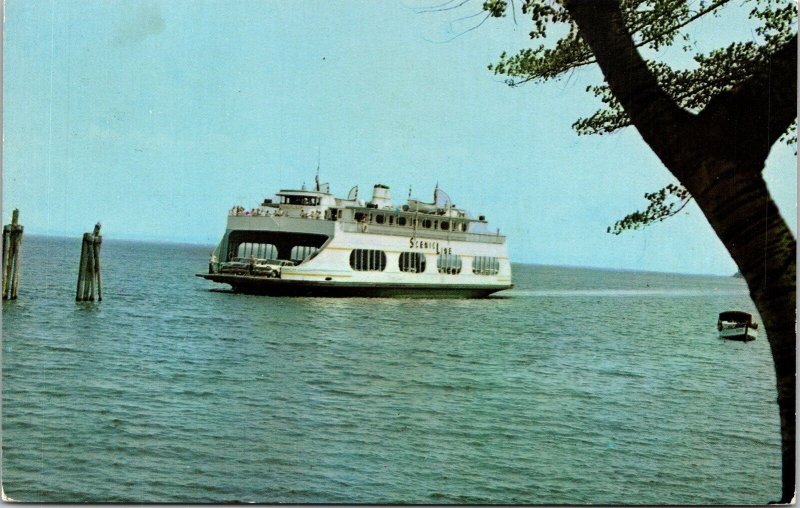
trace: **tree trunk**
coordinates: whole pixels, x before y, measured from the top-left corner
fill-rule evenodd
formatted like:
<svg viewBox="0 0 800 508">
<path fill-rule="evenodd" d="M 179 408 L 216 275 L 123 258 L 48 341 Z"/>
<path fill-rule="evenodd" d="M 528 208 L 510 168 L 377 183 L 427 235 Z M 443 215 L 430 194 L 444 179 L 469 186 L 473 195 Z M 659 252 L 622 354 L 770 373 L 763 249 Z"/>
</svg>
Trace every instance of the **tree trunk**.
<svg viewBox="0 0 800 508">
<path fill-rule="evenodd" d="M 610 88 L 645 141 L 669 170 L 690 192 L 741 270 L 765 327 L 775 366 L 782 437 L 782 503 L 792 502 L 795 489 L 795 396 L 796 242 L 771 198 L 761 174 L 770 148 L 797 116 L 797 35 L 771 56 L 770 64 L 734 89 L 719 95 L 697 116 L 684 111 L 665 93 L 635 47 L 621 11 L 619 0 L 564 0 L 564 5 L 577 26 L 581 36 L 591 48 Z"/>
<path fill-rule="evenodd" d="M 682 182 L 693 195 L 715 231 L 737 264 L 748 285 L 751 296 L 761 316 L 772 353 L 776 377 L 782 441 L 782 503 L 791 503 L 795 493 L 795 390 L 796 356 L 795 330 L 796 312 L 796 242 L 771 197 L 761 174 L 753 168 L 737 167 L 736 162 L 713 160 L 704 161 L 696 170 L 696 177 Z"/>
</svg>

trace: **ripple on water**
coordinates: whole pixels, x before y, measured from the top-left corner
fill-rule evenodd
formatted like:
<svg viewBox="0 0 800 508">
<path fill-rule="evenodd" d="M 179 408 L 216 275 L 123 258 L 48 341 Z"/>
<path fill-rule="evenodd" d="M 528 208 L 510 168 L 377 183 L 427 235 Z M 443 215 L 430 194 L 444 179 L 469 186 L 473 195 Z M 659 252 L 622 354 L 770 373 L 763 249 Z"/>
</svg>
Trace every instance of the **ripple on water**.
<svg viewBox="0 0 800 508">
<path fill-rule="evenodd" d="M 143 502 L 430 503 L 624 504 L 761 503 L 774 499 L 779 490 L 780 447 L 771 362 L 765 339 L 738 345 L 717 339 L 714 324 L 720 309 L 753 309 L 741 280 L 514 265 L 516 287 L 503 298 L 455 301 L 270 298 L 209 291 L 214 285 L 192 276 L 207 263 L 208 247 L 108 242 L 104 248 L 106 299 L 100 305 L 70 302 L 73 275 L 57 268 L 71 265 L 75 252 L 61 240 L 26 238 L 26 264 L 51 263 L 48 274 L 29 272 L 17 302 L 3 302 L 3 488 L 11 498 L 32 502 Z"/>
</svg>

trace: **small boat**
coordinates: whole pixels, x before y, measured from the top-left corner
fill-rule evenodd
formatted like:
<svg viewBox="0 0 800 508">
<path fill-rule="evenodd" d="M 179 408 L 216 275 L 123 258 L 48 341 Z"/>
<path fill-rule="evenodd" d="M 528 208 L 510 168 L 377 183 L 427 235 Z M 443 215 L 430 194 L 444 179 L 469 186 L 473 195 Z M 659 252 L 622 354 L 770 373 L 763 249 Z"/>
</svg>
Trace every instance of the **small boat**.
<svg viewBox="0 0 800 508">
<path fill-rule="evenodd" d="M 720 338 L 731 340 L 748 341 L 757 339 L 758 325 L 753 319 L 752 315 L 746 312 L 740 311 L 727 311 L 719 314 L 717 326 Z"/>
</svg>

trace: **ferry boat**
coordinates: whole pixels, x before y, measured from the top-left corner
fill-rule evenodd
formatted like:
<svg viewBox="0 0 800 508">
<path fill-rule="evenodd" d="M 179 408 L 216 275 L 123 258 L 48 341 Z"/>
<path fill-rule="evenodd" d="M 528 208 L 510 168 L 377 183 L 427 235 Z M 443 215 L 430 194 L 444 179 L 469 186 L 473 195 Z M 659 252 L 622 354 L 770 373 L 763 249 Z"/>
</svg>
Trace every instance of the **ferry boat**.
<svg viewBox="0 0 800 508">
<path fill-rule="evenodd" d="M 338 198 L 330 193 L 328 184 L 320 185 L 318 179 L 314 190 L 279 190 L 277 200 L 265 199 L 261 205 L 249 210 L 237 205 L 230 210 L 224 235 L 211 255 L 208 272 L 196 275 L 209 280 L 230 285 L 235 292 L 284 296 L 444 297 L 459 298 L 480 298 L 512 287 L 506 240 L 498 231 L 490 232 L 484 216 L 475 218 L 453 204 L 448 196 L 436 186 L 432 203 L 409 199 L 401 206 L 394 206 L 389 186 L 376 184 L 369 202 L 358 199 L 358 187 L 353 187 L 346 198 Z"/>
</svg>

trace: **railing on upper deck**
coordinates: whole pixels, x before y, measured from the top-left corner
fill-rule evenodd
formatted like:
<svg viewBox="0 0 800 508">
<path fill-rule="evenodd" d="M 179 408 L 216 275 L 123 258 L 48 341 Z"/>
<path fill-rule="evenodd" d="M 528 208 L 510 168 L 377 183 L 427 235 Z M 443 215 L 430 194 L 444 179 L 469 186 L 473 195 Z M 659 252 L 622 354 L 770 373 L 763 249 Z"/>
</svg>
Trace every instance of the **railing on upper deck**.
<svg viewBox="0 0 800 508">
<path fill-rule="evenodd" d="M 505 242 L 506 237 L 497 233 L 481 233 L 434 229 L 419 227 L 394 225 L 349 220 L 342 218 L 326 217 L 326 214 L 318 210 L 307 212 L 303 211 L 297 215 L 289 215 L 283 210 L 277 210 L 271 213 L 257 208 L 246 210 L 242 207 L 238 206 L 229 210 L 229 216 L 246 217 L 283 217 L 332 220 L 340 223 L 344 232 L 370 233 L 404 237 L 421 236 L 432 239 L 501 244 Z M 399 212 L 404 216 L 410 216 L 409 212 Z"/>
<path fill-rule="evenodd" d="M 315 219 L 324 219 L 324 213 L 318 210 L 314 210 L 310 212 L 303 210 L 296 214 L 290 214 L 280 209 L 273 212 L 262 210 L 258 208 L 247 210 L 242 207 L 235 207 L 229 210 L 228 217 L 285 217 Z"/>
<path fill-rule="evenodd" d="M 391 236 L 400 236 L 405 237 L 418 236 L 431 239 L 501 244 L 505 242 L 506 237 L 503 235 L 488 233 L 477 233 L 446 231 L 436 230 L 424 228 L 414 228 L 405 226 L 369 224 L 351 221 L 339 220 L 343 231 L 347 232 L 356 233 L 379 234 Z"/>
</svg>

